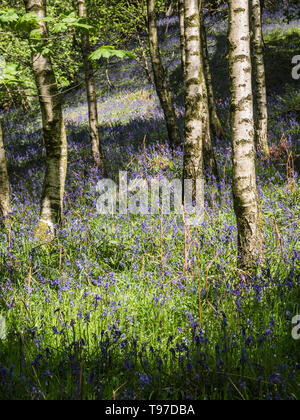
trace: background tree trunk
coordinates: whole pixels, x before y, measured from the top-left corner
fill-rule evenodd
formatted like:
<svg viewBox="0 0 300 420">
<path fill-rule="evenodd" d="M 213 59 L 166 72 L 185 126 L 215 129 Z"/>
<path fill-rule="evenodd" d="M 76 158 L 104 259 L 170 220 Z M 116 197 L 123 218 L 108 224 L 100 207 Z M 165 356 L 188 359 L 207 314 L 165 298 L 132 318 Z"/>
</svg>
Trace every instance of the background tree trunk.
<svg viewBox="0 0 300 420">
<path fill-rule="evenodd" d="M 200 28 L 201 36 L 202 50 L 204 69 L 205 78 L 207 87 L 208 98 L 208 102 L 210 118 L 210 124 L 212 132 L 215 136 L 220 137 L 224 135 L 223 129 L 217 114 L 213 87 L 210 66 L 208 49 L 207 40 L 206 29 L 204 19 L 204 4 L 203 0 L 199 0 L 200 20 Z"/>
<path fill-rule="evenodd" d="M 181 58 L 183 73 L 185 72 L 185 64 L 186 60 L 185 55 L 185 36 L 184 17 L 184 0 L 179 0 L 179 16 L 180 36 L 180 42 Z"/>
<path fill-rule="evenodd" d="M 7 170 L 6 160 L 3 139 L 1 123 L 0 124 L 0 227 L 6 225 L 7 217 L 11 211 L 10 199 L 9 192 L 9 182 Z"/>
<path fill-rule="evenodd" d="M 191 179 L 194 181 L 193 194 L 193 201 L 196 197 L 196 188 L 195 181 L 198 179 L 203 179 L 203 144 L 206 133 L 206 127 L 203 120 L 205 89 L 204 77 L 200 53 L 201 51 L 200 26 L 198 0 L 184 0 L 184 5 L 185 47 L 185 55 L 186 59 L 185 66 L 185 129 L 184 152 L 184 170 L 183 175 L 184 179 Z M 204 190 L 201 193 L 204 198 Z"/>
<path fill-rule="evenodd" d="M 42 36 L 42 40 L 30 41 L 35 48 L 32 53 L 32 67 L 35 78 L 38 91 L 42 117 L 44 142 L 46 150 L 46 172 L 43 186 L 41 208 L 40 219 L 36 234 L 42 238 L 45 236 L 46 231 L 54 232 L 54 225 L 60 221 L 62 216 L 65 183 L 67 166 L 67 141 L 65 128 L 63 118 L 61 101 L 50 57 L 42 52 L 47 43 L 48 32 L 46 23 L 42 20 L 46 15 L 46 0 L 24 0 L 25 7 L 27 12 L 37 15 L 40 31 Z"/>
<path fill-rule="evenodd" d="M 93 68 L 89 58 L 91 51 L 89 35 L 85 33 L 81 33 L 81 41 L 82 53 L 84 64 L 85 78 L 87 95 L 88 105 L 89 123 L 93 157 L 95 162 L 98 167 L 101 167 L 103 173 L 103 167 L 104 163 L 100 140 L 99 135 L 99 128 L 95 82 L 93 72 Z M 78 14 L 80 18 L 87 18 L 87 13 L 86 4 L 85 0 L 77 0 L 78 6 Z"/>
<path fill-rule="evenodd" d="M 231 92 L 231 121 L 233 156 L 233 190 L 234 208 L 237 220 L 238 234 L 238 265 L 244 269 L 250 269 L 263 254 L 263 236 L 261 215 L 258 200 L 256 180 L 254 145 L 253 100 L 252 91 L 249 16 L 249 0 L 229 0 L 229 44 L 230 48 L 229 57 Z"/>
<path fill-rule="evenodd" d="M 267 98 L 266 85 L 265 70 L 263 50 L 262 23 L 260 0 L 250 0 L 251 10 L 251 18 L 253 35 L 252 39 L 254 63 L 254 67 L 256 86 L 257 108 L 257 122 L 256 126 L 255 137 L 257 148 L 263 155 L 268 155 L 269 151 L 267 135 L 268 135 L 268 121 Z"/>
<path fill-rule="evenodd" d="M 206 85 L 204 76 L 203 100 L 203 109 L 202 113 L 203 123 L 203 151 L 204 167 L 209 173 L 214 175 L 217 181 L 219 182 L 219 176 L 217 164 L 213 147 L 212 140 L 211 132 L 210 115 L 208 101 L 208 97 Z"/>
<path fill-rule="evenodd" d="M 201 118 L 201 125 L 197 124 L 201 141 L 201 155 L 203 155 L 204 163 L 206 169 L 215 175 L 218 180 L 218 171 L 215 157 L 211 139 L 210 120 L 208 101 L 207 89 L 204 71 L 204 61 L 202 56 L 203 48 L 202 49 L 200 22 L 200 13 L 197 18 L 191 15 L 186 19 L 186 8 L 191 14 L 190 10 L 194 10 L 194 5 L 190 4 L 186 5 L 186 1 L 184 4 L 184 21 L 182 25 L 185 31 L 183 38 L 183 42 L 185 46 L 184 61 L 185 59 L 185 73 L 184 80 L 186 95 L 186 107 L 186 128 L 190 123 L 187 118 L 191 118 L 191 104 L 196 105 L 196 96 L 201 92 L 200 96 L 198 96 L 197 106 L 199 107 L 199 114 L 196 118 Z M 192 140 L 189 133 L 185 141 L 185 155 L 187 160 L 185 164 L 188 168 L 191 164 L 188 157 L 192 151 L 192 147 L 188 143 Z M 190 60 L 188 69 L 187 66 L 187 50 L 189 50 Z M 189 77 L 193 83 L 192 87 L 187 85 Z M 200 35 L 200 40 L 196 40 L 196 32 Z M 194 48 L 199 47 L 198 55 L 196 54 Z M 196 83 L 199 84 L 197 94 L 196 91 Z M 190 76 L 196 74 L 196 79 Z M 188 46 L 187 36 L 190 37 Z M 199 12 L 199 0 L 197 9 Z M 185 27 L 187 23 L 190 27 Z M 190 176 L 192 173 L 189 169 Z"/>
<path fill-rule="evenodd" d="M 181 142 L 175 111 L 170 92 L 167 85 L 166 76 L 164 68 L 161 59 L 158 40 L 158 35 L 156 23 L 155 0 L 147 0 L 148 27 L 150 52 L 156 89 L 165 117 L 170 145 L 174 147 L 180 146 Z"/>
</svg>

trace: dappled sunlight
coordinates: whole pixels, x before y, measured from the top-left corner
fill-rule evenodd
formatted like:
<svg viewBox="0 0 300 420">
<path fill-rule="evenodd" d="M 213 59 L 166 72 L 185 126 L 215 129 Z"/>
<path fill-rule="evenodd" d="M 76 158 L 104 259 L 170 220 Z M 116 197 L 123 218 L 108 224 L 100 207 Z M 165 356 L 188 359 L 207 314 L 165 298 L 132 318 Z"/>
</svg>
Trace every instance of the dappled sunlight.
<svg viewBox="0 0 300 420">
<path fill-rule="evenodd" d="M 265 54 L 267 74 L 270 156 L 256 155 L 257 189 L 263 216 L 264 259 L 257 261 L 257 270 L 248 272 L 237 266 L 237 227 L 232 194 L 232 150 L 230 128 L 230 102 L 227 37 L 227 7 L 222 7 L 220 12 L 206 18 L 212 77 L 214 85 L 217 111 L 226 135 L 213 139 L 220 180 L 205 170 L 204 218 L 197 226 L 188 225 L 184 206 L 179 214 L 152 214 L 149 187 L 149 211 L 144 214 L 113 212 L 109 216 L 98 213 L 99 182 L 107 178 L 116 185 L 116 198 L 120 200 L 119 172 L 125 172 L 129 183 L 134 181 L 138 187 L 127 195 L 131 199 L 145 180 L 148 187 L 152 180 L 182 180 L 184 151 L 182 145 L 170 147 L 163 111 L 154 87 L 150 85 L 140 65 L 133 59 L 119 60 L 113 57 L 109 63 L 109 86 L 103 63 L 95 70 L 100 141 L 105 163 L 105 176 L 94 164 L 91 150 L 87 99 L 83 84 L 61 95 L 68 143 L 68 164 L 62 218 L 56 227 L 56 236 L 46 243 L 36 239 L 35 230 L 38 223 L 46 157 L 39 106 L 35 99 L 27 112 L 17 106 L 0 113 L 11 191 L 12 221 L 9 231 L 0 230 L 0 314 L 6 317 L 6 338 L 0 341 L 0 399 L 113 399 L 121 400 L 268 399 L 299 399 L 299 343 L 292 338 L 292 319 L 299 310 L 300 237 L 299 228 L 299 177 L 296 159 L 300 152 L 299 85 L 291 77 L 291 52 L 299 43 L 299 20 L 284 24 L 282 12 L 265 12 L 263 26 L 266 48 Z M 180 134 L 183 141 L 185 116 L 183 76 L 180 56 L 178 16 L 162 17 L 158 21 L 163 62 L 168 72 Z"/>
</svg>

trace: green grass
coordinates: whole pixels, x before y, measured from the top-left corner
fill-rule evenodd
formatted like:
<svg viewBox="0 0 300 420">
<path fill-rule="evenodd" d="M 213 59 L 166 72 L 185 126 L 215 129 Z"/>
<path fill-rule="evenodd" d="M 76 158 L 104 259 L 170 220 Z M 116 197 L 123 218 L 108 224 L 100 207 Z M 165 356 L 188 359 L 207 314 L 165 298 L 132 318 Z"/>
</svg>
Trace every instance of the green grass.
<svg viewBox="0 0 300 420">
<path fill-rule="evenodd" d="M 35 108 L 23 123 L 21 112 L 16 112 L 5 125 L 12 185 L 12 198 L 15 211 L 10 235 L 0 231 L 0 315 L 6 316 L 7 338 L 0 341 L 0 399 L 112 399 L 115 391 L 117 399 L 300 399 L 299 341 L 292 339 L 292 318 L 300 312 L 299 261 L 299 183 L 288 184 L 286 177 L 286 156 L 282 155 L 267 162 L 258 161 L 258 184 L 264 219 L 266 260 L 253 275 L 248 276 L 236 268 L 236 226 L 231 197 L 231 169 L 229 143 L 224 140 L 216 145 L 217 157 L 223 182 L 219 198 L 215 184 L 208 182 L 206 186 L 206 221 L 196 229 L 185 227 L 181 216 L 158 217 L 147 216 L 101 217 L 95 213 L 95 185 L 97 176 L 90 166 L 86 127 L 84 93 L 79 91 L 75 98 L 66 101 L 66 116 L 69 120 L 70 162 L 67 184 L 66 215 L 55 240 L 46 245 L 36 243 L 32 235 L 38 216 L 38 203 L 43 172 L 39 143 L 17 167 L 15 154 L 35 145 L 39 124 Z M 112 175 L 117 180 L 119 168 L 144 177 L 162 175 L 180 177 L 182 166 L 182 152 L 171 154 L 165 147 L 165 128 L 161 125 L 146 125 L 147 117 L 160 120 L 161 114 L 156 114 L 157 100 L 145 89 L 148 101 L 141 113 L 145 121 L 138 126 L 131 104 L 138 106 L 143 97 L 140 88 L 133 92 L 111 92 L 110 101 L 104 100 L 99 106 L 102 136 Z M 277 83 L 280 91 L 270 95 L 270 144 L 277 146 L 283 133 L 292 140 L 298 138 L 299 130 L 295 111 L 298 101 L 294 83 L 290 78 L 290 38 L 274 32 L 266 34 L 266 61 L 270 87 Z M 219 110 L 226 129 L 228 106 L 223 105 L 228 96 L 226 67 L 225 32 L 216 33 L 219 53 L 213 59 L 214 80 L 218 83 L 217 94 L 223 100 Z M 173 82 L 180 96 L 179 72 L 177 68 Z M 125 89 L 136 82 L 124 78 L 121 83 Z M 129 146 L 120 144 L 120 136 L 128 137 Z M 146 151 L 141 143 L 147 133 Z M 110 117 L 112 124 L 106 128 L 105 123 Z M 107 97 L 101 87 L 98 94 Z M 127 128 L 120 135 L 118 129 Z M 33 171 L 29 174 L 25 171 L 27 167 Z M 130 69 L 127 63 L 122 70 Z"/>
<path fill-rule="evenodd" d="M 280 248 L 271 219 L 266 221 L 267 254 L 269 270 L 261 272 L 249 285 L 235 268 L 235 246 L 232 236 L 224 240 L 224 231 L 234 224 L 234 216 L 229 204 L 225 208 L 212 214 L 203 227 L 193 229 L 185 238 L 190 249 L 188 269 L 184 274 L 184 231 L 171 226 L 180 220 L 164 219 L 163 225 L 164 232 L 161 241 L 161 224 L 159 218 L 146 218 L 147 229 L 140 229 L 143 221 L 135 216 L 121 220 L 98 217 L 93 219 L 75 222 L 73 217 L 65 221 L 64 232 L 52 244 L 36 247 L 20 234 L 24 220 L 16 221 L 13 227 L 14 244 L 11 250 L 13 257 L 6 263 L 7 275 L 13 283 L 0 302 L 10 336 L 0 347 L 0 360 L 5 361 L 5 366 L 15 366 L 13 376 L 16 388 L 8 391 L 1 382 L 0 395 L 6 399 L 11 391 L 14 398 L 78 398 L 91 399 L 99 397 L 95 391 L 95 384 L 87 381 L 92 372 L 97 375 L 102 398 L 111 399 L 114 391 L 124 384 L 118 396 L 131 397 L 125 391 L 132 391 L 137 398 L 153 398 L 264 398 L 268 395 L 299 398 L 299 373 L 291 380 L 289 371 L 294 369 L 299 345 L 291 336 L 291 324 L 287 313 L 296 314 L 300 295 L 297 273 L 291 274 L 291 269 L 299 271 L 299 263 L 289 259 L 297 244 L 292 239 Z M 290 191 L 279 186 L 276 192 L 266 189 L 266 201 L 290 203 Z M 292 237 L 280 208 L 273 214 L 283 238 Z M 147 373 L 152 382 L 141 387 L 138 375 Z M 297 223 L 297 206 L 291 210 L 290 223 Z M 199 284 L 203 295 L 200 302 L 202 331 L 200 335 Z M 267 287 L 257 295 L 256 286 L 265 282 Z M 2 237 L 1 248 L 2 252 L 7 248 L 7 238 Z M 247 362 L 239 362 L 245 347 Z M 271 384 L 270 378 L 274 372 L 280 376 Z M 196 345 L 199 336 L 206 338 L 201 345 Z M 31 365 L 39 355 L 43 356 L 38 364 Z M 216 342 L 220 347 L 220 355 L 215 351 Z M 94 283 L 102 275 L 101 285 Z M 105 349 L 106 333 L 110 340 Z M 284 284 L 289 276 L 291 282 L 289 286 Z M 81 374 L 83 386 L 78 390 Z M 49 370 L 52 378 L 43 375 Z M 138 337 L 135 349 L 133 337 Z M 57 328 L 59 334 L 53 333 L 53 327 Z M 102 296 L 96 302 L 95 295 Z M 272 318 L 275 323 L 268 327 Z M 169 350 L 175 348 L 175 355 Z"/>
</svg>

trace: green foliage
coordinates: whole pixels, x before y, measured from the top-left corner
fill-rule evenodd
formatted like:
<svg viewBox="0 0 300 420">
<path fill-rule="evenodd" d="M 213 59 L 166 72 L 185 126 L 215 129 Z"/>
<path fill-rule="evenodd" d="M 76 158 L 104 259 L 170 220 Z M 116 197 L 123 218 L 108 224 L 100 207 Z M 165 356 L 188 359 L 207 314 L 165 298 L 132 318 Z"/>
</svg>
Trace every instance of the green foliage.
<svg viewBox="0 0 300 420">
<path fill-rule="evenodd" d="M 19 16 L 14 9 L 3 9 L 5 10 L 0 10 L 0 24 L 3 25 L 10 25 L 14 24 L 19 20 Z"/>
<path fill-rule="evenodd" d="M 87 110 L 82 91 L 72 96 L 73 106 L 68 102 L 66 112 L 69 122 L 68 131 L 70 138 L 70 167 L 68 188 L 72 193 L 63 226 L 50 244 L 36 247 L 30 234 L 39 212 L 35 200 L 17 207 L 10 237 L 0 236 L 0 279 L 0 314 L 6 315 L 9 338 L 0 345 L 1 374 L 4 379 L 7 371 L 11 387 L 0 384 L 0 398 L 37 399 L 77 398 L 92 399 L 130 398 L 133 389 L 136 393 L 132 398 L 157 399 L 183 399 L 187 398 L 218 399 L 260 399 L 292 396 L 299 399 L 299 372 L 297 368 L 298 343 L 292 339 L 289 313 L 296 314 L 299 309 L 298 261 L 295 253 L 300 205 L 293 205 L 291 195 L 273 162 L 258 163 L 261 196 L 266 222 L 265 228 L 268 267 L 249 283 L 235 270 L 235 220 L 231 199 L 231 189 L 228 178 L 231 170 L 227 143 L 218 144 L 218 158 L 224 171 L 224 187 L 221 206 L 217 205 L 215 185 L 207 185 L 207 207 L 209 218 L 205 226 L 191 229 L 185 239 L 182 218 L 163 217 L 163 224 L 158 218 L 130 216 L 122 218 L 92 217 L 94 210 L 94 176 L 85 166 L 84 126 L 81 132 L 82 117 Z M 118 62 L 114 75 L 131 74 L 118 82 L 127 88 L 105 99 L 100 110 L 102 133 L 113 175 L 124 164 L 132 174 L 155 174 L 165 165 L 167 173 L 180 176 L 182 154 L 171 156 L 154 143 L 165 141 L 165 132 L 154 125 L 145 125 L 145 120 L 153 118 L 158 108 L 157 97 L 145 88 L 148 101 L 134 83 L 134 71 L 127 72 L 132 63 L 125 63 L 121 70 Z M 121 15 L 125 2 L 110 1 L 110 5 L 120 11 L 109 24 L 99 16 L 99 33 L 93 31 L 94 41 L 115 45 L 101 47 L 96 59 L 113 57 L 126 58 L 124 47 L 127 41 L 125 22 L 121 32 L 111 30 L 122 24 Z M 22 114 L 17 111 L 11 113 L 6 129 L 8 151 L 20 145 L 31 150 L 35 143 L 39 125 L 32 113 Z M 47 42 L 60 83 L 68 85 L 67 72 L 75 73 L 79 62 L 74 62 L 72 36 L 75 32 L 71 25 L 68 32 Z M 34 159 L 41 160 L 34 149 L 19 165 L 30 165 L 31 175 L 22 177 L 14 187 L 15 203 L 28 202 L 19 198 L 35 197 L 42 174 L 39 164 L 34 167 Z M 281 113 L 295 110 L 295 92 L 292 88 L 288 97 L 283 96 L 279 106 L 273 104 L 270 118 L 273 137 L 278 138 L 290 124 L 280 122 Z M 7 54 L 15 54 L 25 61 L 29 58 L 28 41 L 8 36 L 0 40 L 0 45 L 7 45 Z M 119 130 L 125 138 L 134 125 L 144 104 L 146 110 L 139 129 L 129 139 L 136 139 L 138 147 L 134 151 L 118 141 L 110 143 Z M 52 0 L 49 10 L 49 31 L 53 38 L 55 16 L 61 16 L 68 2 Z M 20 78 L 24 67 L 11 65 L 11 80 Z M 184 274 L 186 239 L 188 243 L 188 268 Z M 91 1 L 90 5 L 100 5 L 104 14 L 105 1 Z M 274 215 L 280 232 L 280 239 L 274 234 Z M 196 326 L 201 308 L 203 332 Z M 149 385 L 140 382 L 146 373 L 151 379 Z M 146 149 L 140 147 L 146 129 L 147 133 Z M 292 39 L 286 38 L 286 48 L 291 48 Z M 142 10 L 142 2 L 136 2 L 135 10 Z M 226 64 L 212 69 L 219 72 Z M 222 105 L 225 119 L 228 108 Z M 101 97 L 105 97 L 105 90 L 99 90 Z M 148 138 L 156 141 L 148 146 Z M 278 45 L 273 50 L 278 55 Z"/>
<path fill-rule="evenodd" d="M 79 70 L 82 62 L 79 35 L 81 31 L 88 32 L 92 45 L 105 45 L 91 54 L 91 59 L 95 62 L 102 58 L 107 60 L 112 57 L 121 58 L 135 58 L 145 69 L 148 56 L 148 43 L 146 31 L 146 10 L 144 1 L 128 2 L 124 0 L 87 0 L 88 19 L 78 18 L 76 1 L 72 6 L 67 0 L 53 0 L 47 2 L 47 16 L 42 20 L 48 25 L 49 38 L 43 39 L 34 14 L 25 12 L 23 3 L 16 0 L 2 0 L 0 12 L 0 26 L 6 35 L 0 41 L 0 54 L 2 54 L 1 46 L 7 51 L 2 53 L 7 61 L 19 63 L 28 81 L 32 88 L 34 84 L 30 69 L 30 51 L 27 40 L 31 40 L 31 50 L 51 57 L 58 85 L 62 89 L 80 83 Z M 166 2 L 158 0 L 157 5 L 158 14 L 166 8 Z M 133 53 L 127 52 L 128 46 L 132 39 L 136 40 Z M 6 89 L 1 96 L 0 105 L 8 101 Z M 30 89 L 29 95 L 36 94 L 35 90 Z M 16 92 L 11 91 L 9 96 L 13 98 Z"/>
<path fill-rule="evenodd" d="M 37 16 L 31 13 L 27 13 L 20 15 L 17 10 L 13 9 L 4 9 L 0 11 L 0 26 L 10 30 L 17 33 L 29 33 L 34 29 L 38 28 Z"/>
<path fill-rule="evenodd" d="M 2 77 L 0 77 L 0 84 L 12 85 L 20 83 L 20 72 L 18 64 L 12 63 L 5 63 L 4 72 Z"/>
<path fill-rule="evenodd" d="M 36 15 L 29 13 L 27 13 L 19 17 L 14 26 L 16 31 L 24 32 L 28 32 L 29 33 L 36 28 L 40 27 L 39 26 L 38 24 Z"/>
<path fill-rule="evenodd" d="M 93 27 L 84 19 L 79 19 L 74 11 L 67 9 L 66 4 L 59 4 L 55 1 L 48 4 L 48 16 L 42 20 L 47 24 L 50 36 L 46 39 L 42 39 L 42 34 L 38 24 L 36 15 L 29 13 L 25 13 L 23 4 L 18 2 L 10 2 L 3 0 L 3 9 L 0 9 L 0 27 L 3 34 L 0 41 L 0 52 L 7 62 L 15 62 L 15 72 L 13 68 L 7 69 L 6 84 L 2 83 L 3 88 L 0 87 L 1 94 L 0 107 L 5 103 L 11 104 L 20 101 L 20 92 L 24 95 L 36 95 L 36 90 L 34 80 L 31 71 L 31 51 L 35 52 L 39 52 L 45 55 L 51 56 L 57 80 L 58 86 L 61 88 L 67 87 L 74 82 L 80 66 L 79 48 L 74 48 L 74 38 L 76 31 L 80 30 L 87 31 Z M 27 90 L 11 89 L 13 83 L 17 83 Z M 29 39 L 31 42 L 31 50 L 27 47 Z M 10 5 L 14 7 L 5 7 Z M 18 77 L 16 77 L 18 70 Z"/>
<path fill-rule="evenodd" d="M 135 54 L 129 51 L 121 50 L 119 50 L 112 46 L 104 46 L 99 48 L 90 55 L 90 59 L 93 61 L 96 61 L 102 58 L 108 59 L 112 57 L 117 57 L 122 59 L 127 58 L 135 58 L 136 56 Z"/>
<path fill-rule="evenodd" d="M 72 12 L 68 14 L 63 14 L 60 18 L 58 22 L 57 23 L 57 19 L 47 19 L 48 22 L 55 23 L 53 27 L 53 33 L 57 34 L 57 33 L 69 31 L 67 30 L 75 28 L 78 29 L 88 31 L 93 29 L 93 26 L 87 23 L 87 19 L 77 17 L 75 12 Z"/>
<path fill-rule="evenodd" d="M 19 32 L 23 32 L 32 33 L 32 31 L 38 32 L 38 28 L 39 26 L 36 15 L 31 13 L 26 13 L 21 15 L 14 9 L 5 9 L 0 11 L 0 25 L 8 27 L 12 30 Z M 54 17 L 48 16 L 44 18 L 39 18 L 40 20 L 45 22 L 53 26 L 52 33 L 56 34 L 70 30 L 75 28 L 87 31 L 92 30 L 93 26 L 88 23 L 87 19 L 81 18 L 77 18 L 75 10 L 70 13 L 64 13 L 58 17 Z"/>
</svg>

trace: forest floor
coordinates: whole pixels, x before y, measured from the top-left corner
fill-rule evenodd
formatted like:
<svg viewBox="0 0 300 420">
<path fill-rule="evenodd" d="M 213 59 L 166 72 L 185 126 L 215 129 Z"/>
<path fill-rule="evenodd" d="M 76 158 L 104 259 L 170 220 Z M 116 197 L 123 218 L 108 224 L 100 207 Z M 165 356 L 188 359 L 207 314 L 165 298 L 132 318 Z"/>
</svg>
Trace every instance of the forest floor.
<svg viewBox="0 0 300 420">
<path fill-rule="evenodd" d="M 299 107 L 300 103 L 299 81 L 293 80 L 291 58 L 300 50 L 299 21 L 284 25 L 281 14 L 264 15 L 264 31 L 270 124 L 269 135 L 271 159 L 257 159 L 258 187 L 264 219 L 266 261 L 250 279 L 236 268 L 236 245 L 237 233 L 231 193 L 231 153 L 229 131 L 229 96 L 226 39 L 226 25 L 221 17 L 208 21 L 210 49 L 218 110 L 226 132 L 226 139 L 215 139 L 215 150 L 221 175 L 220 192 L 214 179 L 206 179 L 205 221 L 197 227 L 188 227 L 181 216 L 124 215 L 102 216 L 96 212 L 98 174 L 92 164 L 87 126 L 87 106 L 84 89 L 69 93 L 65 98 L 65 117 L 68 136 L 69 162 L 65 199 L 64 219 L 55 239 L 45 246 L 34 241 L 34 228 L 38 219 L 44 167 L 44 153 L 41 142 L 41 123 L 37 104 L 33 104 L 31 111 L 12 110 L 3 115 L 3 131 L 8 160 L 14 218 L 10 235 L 0 234 L 0 316 L 5 317 L 6 335 L 0 342 L 0 399 L 7 399 L 249 399 L 300 399 L 300 376 L 299 341 L 292 337 L 293 319 L 300 311 L 299 185 L 296 172 L 291 171 L 291 161 L 298 162 L 300 135 Z M 104 70 L 99 70 L 97 80 L 100 129 L 108 176 L 117 182 L 119 171 L 127 171 L 129 179 L 150 179 L 154 177 L 181 178 L 183 150 L 170 151 L 166 143 L 166 130 L 156 94 L 142 71 L 132 59 L 121 63 L 112 60 L 110 67 L 111 88 L 107 85 Z M 178 21 L 171 17 L 166 35 L 166 19 L 160 21 L 163 55 L 175 97 L 177 113 L 182 131 L 184 114 L 179 47 Z"/>
</svg>

